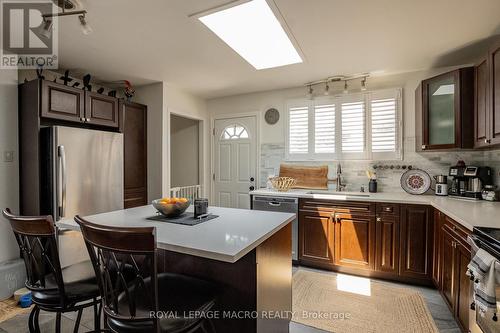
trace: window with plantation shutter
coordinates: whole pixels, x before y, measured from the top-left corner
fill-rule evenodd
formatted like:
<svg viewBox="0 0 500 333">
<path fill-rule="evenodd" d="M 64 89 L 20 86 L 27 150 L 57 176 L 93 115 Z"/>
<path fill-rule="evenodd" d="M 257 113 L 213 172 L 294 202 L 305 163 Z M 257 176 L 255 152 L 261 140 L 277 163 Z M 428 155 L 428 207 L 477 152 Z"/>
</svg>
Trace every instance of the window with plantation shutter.
<svg viewBox="0 0 500 333">
<path fill-rule="evenodd" d="M 372 148 L 372 152 L 396 152 L 397 128 L 397 121 L 396 98 L 388 98 L 386 99 L 379 99 L 371 100 L 371 122 L 372 138 L 371 142 Z"/>
<path fill-rule="evenodd" d="M 330 154 L 335 153 L 335 104 L 322 104 L 314 106 L 314 136 L 315 148 L 314 152 L 318 154 Z"/>
<path fill-rule="evenodd" d="M 362 101 L 342 103 L 341 108 L 342 125 L 341 129 L 342 133 L 342 152 L 347 153 L 362 153 L 365 149 L 365 105 L 364 100 Z"/>
<path fill-rule="evenodd" d="M 301 161 L 310 160 L 324 161 L 333 160 L 393 160 L 402 158 L 401 140 L 401 104 L 402 89 L 388 89 L 382 90 L 316 98 L 312 100 L 296 100 L 287 105 L 288 113 L 286 151 L 286 158 L 290 160 L 297 160 Z"/>
<path fill-rule="evenodd" d="M 308 140 L 309 130 L 308 126 L 309 122 L 309 108 L 310 107 L 306 106 L 301 107 L 291 107 L 289 110 L 289 154 L 307 154 L 309 151 L 309 144 Z"/>
</svg>

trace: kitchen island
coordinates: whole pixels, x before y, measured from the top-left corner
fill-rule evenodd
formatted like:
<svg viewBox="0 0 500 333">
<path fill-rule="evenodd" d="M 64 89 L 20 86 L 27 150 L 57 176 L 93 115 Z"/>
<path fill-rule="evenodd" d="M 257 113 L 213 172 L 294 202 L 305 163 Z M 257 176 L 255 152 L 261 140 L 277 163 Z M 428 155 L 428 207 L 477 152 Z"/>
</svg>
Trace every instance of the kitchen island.
<svg viewBox="0 0 500 333">
<path fill-rule="evenodd" d="M 156 215 L 156 210 L 150 205 L 83 217 L 89 221 L 100 225 L 132 227 L 155 226 L 158 250 L 159 272 L 168 272 L 185 274 L 213 281 L 222 287 L 216 310 L 213 314 L 217 332 L 288 332 L 289 316 L 291 312 L 292 290 L 291 229 L 290 222 L 295 218 L 295 214 L 257 211 L 216 207 L 209 207 L 209 212 L 220 217 L 193 226 L 189 226 L 146 219 Z M 78 230 L 78 225 L 72 220 L 63 220 L 57 223 L 60 227 Z M 193 211 L 191 206 L 188 213 Z"/>
</svg>

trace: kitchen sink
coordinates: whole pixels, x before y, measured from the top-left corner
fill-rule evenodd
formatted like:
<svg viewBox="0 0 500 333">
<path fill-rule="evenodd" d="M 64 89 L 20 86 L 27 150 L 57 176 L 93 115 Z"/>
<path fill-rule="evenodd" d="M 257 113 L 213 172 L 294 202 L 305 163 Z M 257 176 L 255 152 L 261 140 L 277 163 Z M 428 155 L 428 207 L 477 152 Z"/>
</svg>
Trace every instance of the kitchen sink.
<svg viewBox="0 0 500 333">
<path fill-rule="evenodd" d="M 351 192 L 345 191 L 341 192 L 333 191 L 320 190 L 316 190 L 314 191 L 310 191 L 306 193 L 308 194 L 312 194 L 333 196 L 340 197 L 350 198 L 365 197 L 370 197 L 370 194 L 362 192 Z"/>
</svg>

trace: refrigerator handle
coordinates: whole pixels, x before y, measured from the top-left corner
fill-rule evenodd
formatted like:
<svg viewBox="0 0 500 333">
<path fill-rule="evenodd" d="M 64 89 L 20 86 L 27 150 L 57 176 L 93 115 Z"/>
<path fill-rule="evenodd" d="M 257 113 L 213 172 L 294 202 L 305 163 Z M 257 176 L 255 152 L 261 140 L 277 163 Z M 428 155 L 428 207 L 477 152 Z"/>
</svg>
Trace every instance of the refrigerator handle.
<svg viewBox="0 0 500 333">
<path fill-rule="evenodd" d="M 58 156 L 60 160 L 61 164 L 60 170 L 61 184 L 61 195 L 60 200 L 58 203 L 58 209 L 59 217 L 65 217 L 66 199 L 66 165 L 65 150 L 63 145 L 59 145 L 61 146 L 58 146 Z"/>
</svg>

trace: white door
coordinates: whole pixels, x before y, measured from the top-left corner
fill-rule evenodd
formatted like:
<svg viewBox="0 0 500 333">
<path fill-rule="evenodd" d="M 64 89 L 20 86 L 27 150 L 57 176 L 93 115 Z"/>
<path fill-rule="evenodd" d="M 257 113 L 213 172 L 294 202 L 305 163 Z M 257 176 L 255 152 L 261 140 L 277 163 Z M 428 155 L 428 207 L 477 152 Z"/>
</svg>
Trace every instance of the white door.
<svg viewBox="0 0 500 333">
<path fill-rule="evenodd" d="M 254 116 L 234 118 L 215 120 L 214 157 L 214 170 L 215 174 L 214 181 L 214 201 L 215 206 L 250 209 L 250 204 L 249 191 L 255 187 L 256 170 L 256 117 Z"/>
</svg>

